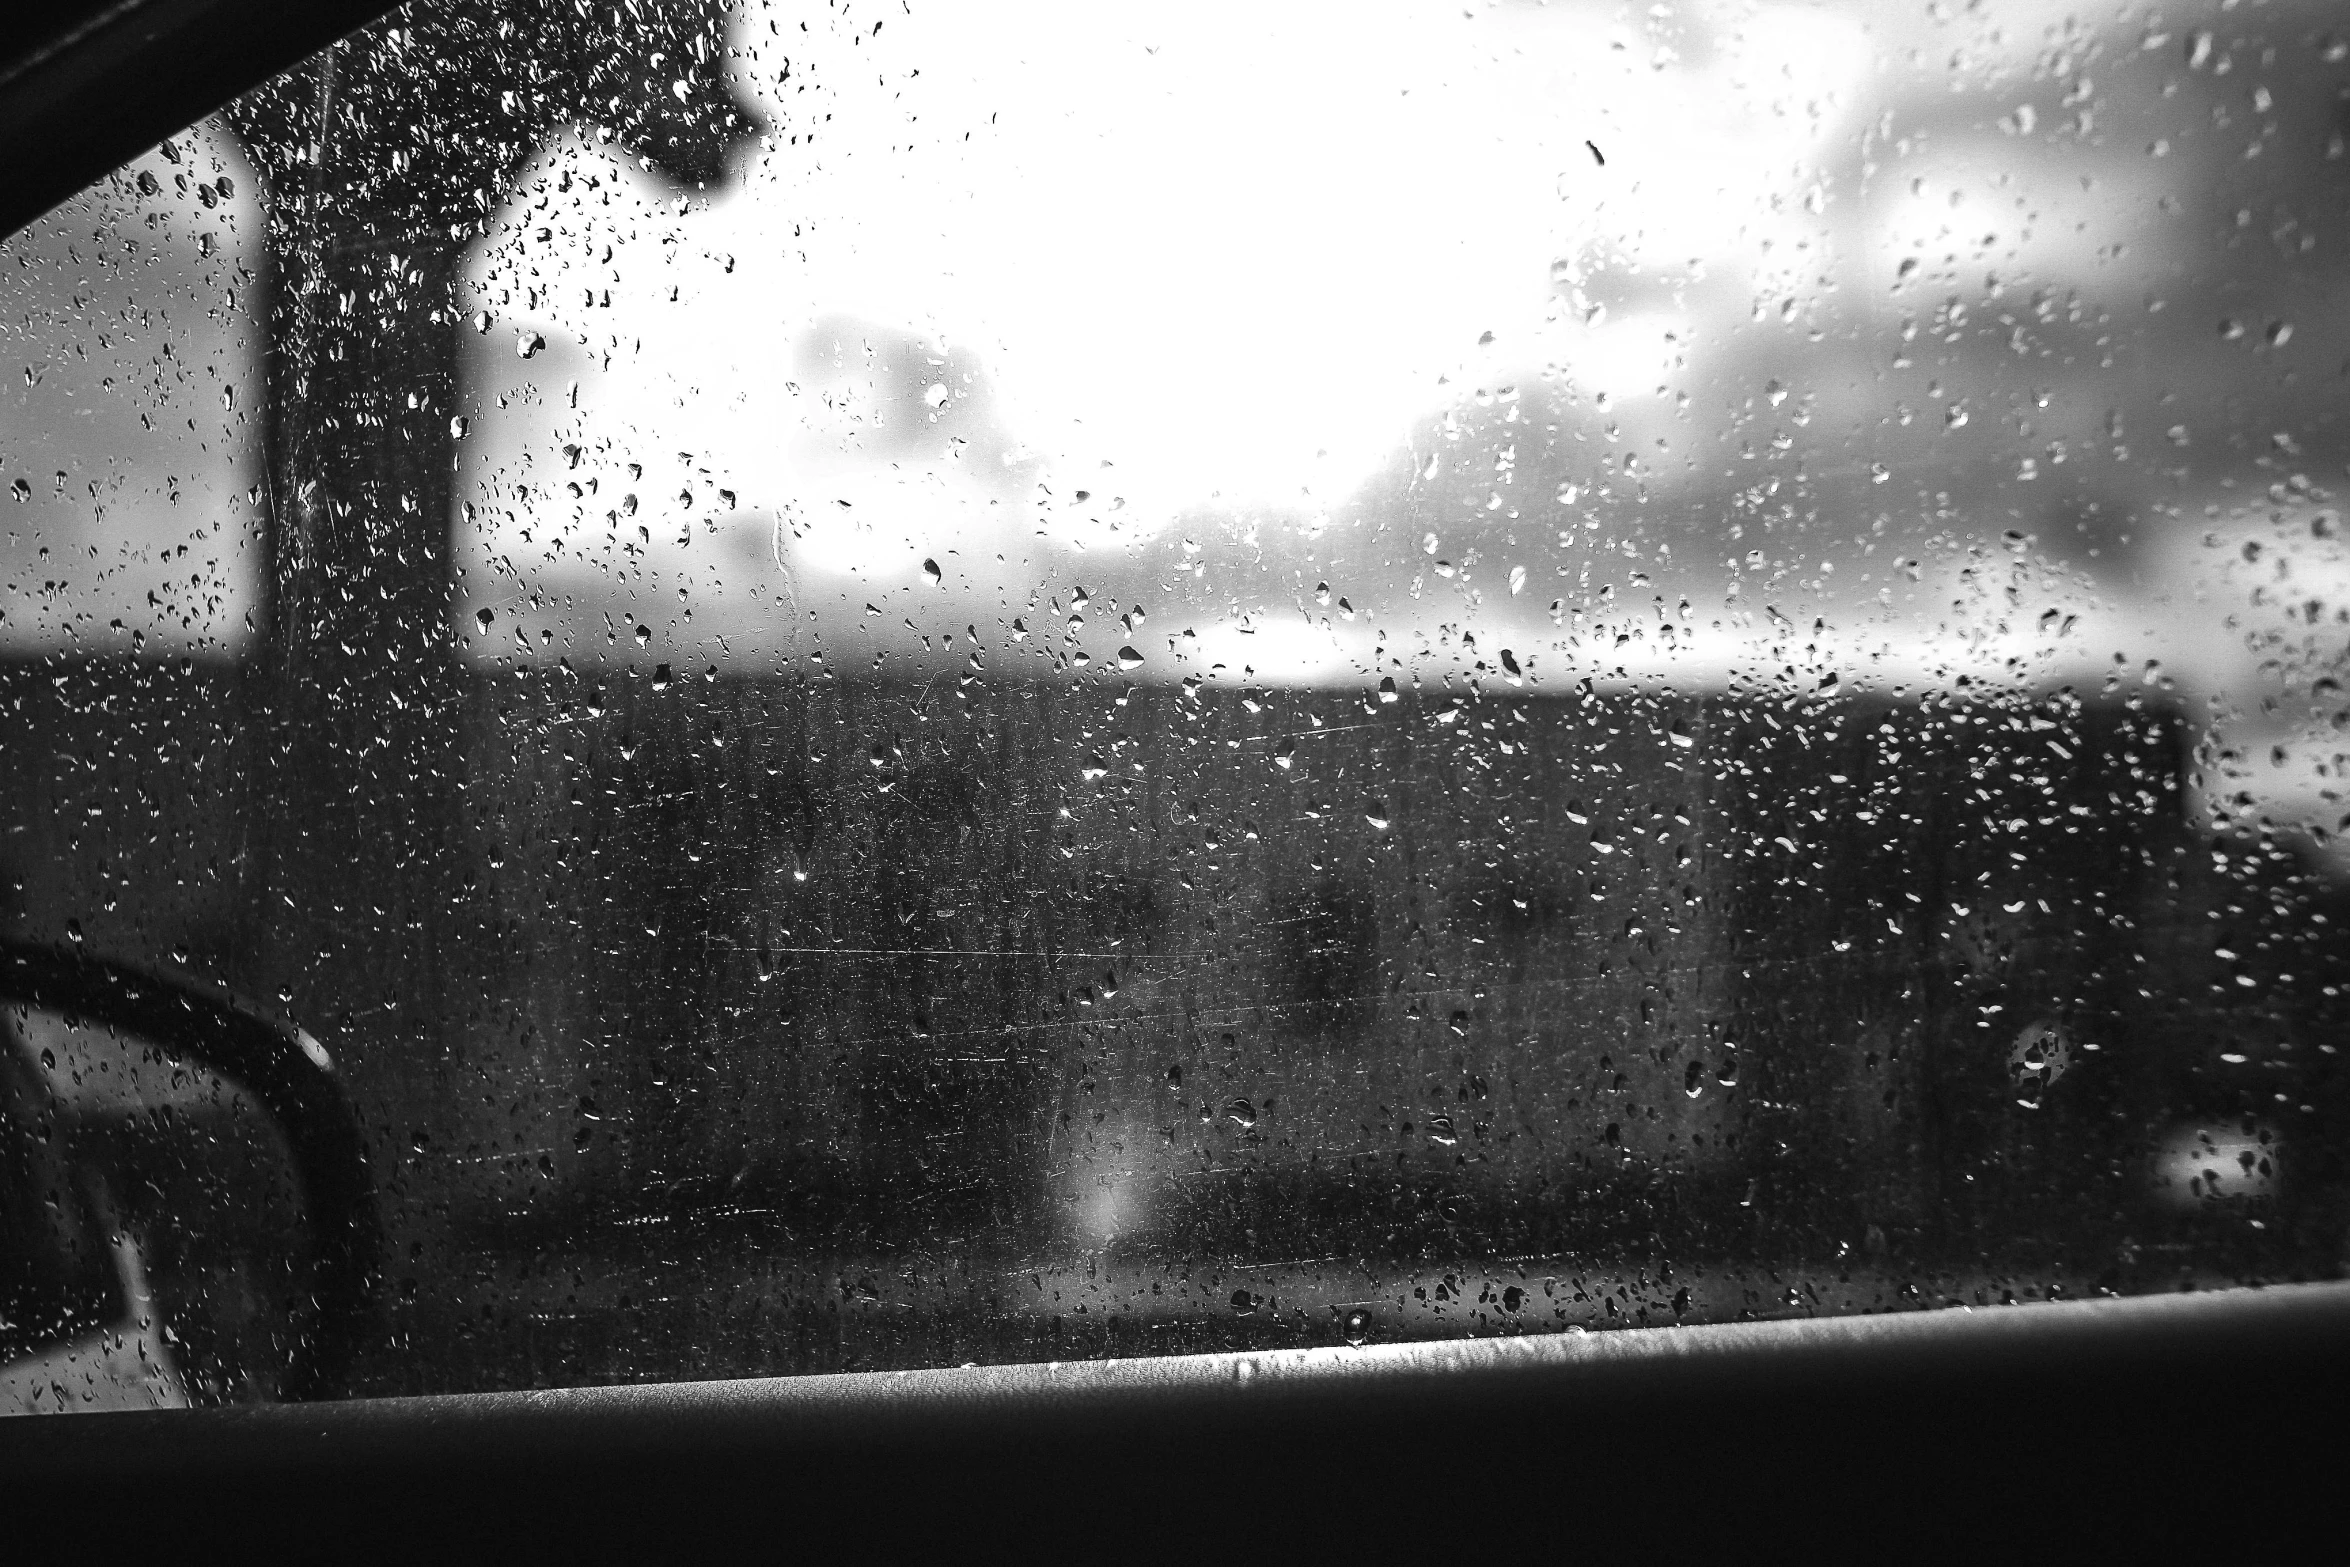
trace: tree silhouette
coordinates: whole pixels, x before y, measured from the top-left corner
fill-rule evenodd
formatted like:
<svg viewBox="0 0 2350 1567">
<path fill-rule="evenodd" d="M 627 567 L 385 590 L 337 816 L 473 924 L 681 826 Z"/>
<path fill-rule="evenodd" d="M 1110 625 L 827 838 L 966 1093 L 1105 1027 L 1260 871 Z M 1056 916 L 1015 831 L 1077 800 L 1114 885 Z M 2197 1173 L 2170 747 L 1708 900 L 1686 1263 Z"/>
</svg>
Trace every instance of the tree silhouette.
<svg viewBox="0 0 2350 1567">
<path fill-rule="evenodd" d="M 455 1036 L 494 996 L 503 959 L 475 906 L 461 835 L 465 752 L 475 696 L 460 675 L 449 618 L 460 264 L 516 166 L 554 132 L 576 123 L 596 127 L 685 193 L 717 181 L 758 121 L 734 91 L 733 0 L 419 0 L 241 100 L 228 115 L 262 173 L 268 232 L 265 619 L 246 677 L 255 742 L 244 849 L 246 982 L 312 1022 L 343 1057 L 379 1138 L 392 1196 L 432 1204 L 421 1135 Z"/>
</svg>

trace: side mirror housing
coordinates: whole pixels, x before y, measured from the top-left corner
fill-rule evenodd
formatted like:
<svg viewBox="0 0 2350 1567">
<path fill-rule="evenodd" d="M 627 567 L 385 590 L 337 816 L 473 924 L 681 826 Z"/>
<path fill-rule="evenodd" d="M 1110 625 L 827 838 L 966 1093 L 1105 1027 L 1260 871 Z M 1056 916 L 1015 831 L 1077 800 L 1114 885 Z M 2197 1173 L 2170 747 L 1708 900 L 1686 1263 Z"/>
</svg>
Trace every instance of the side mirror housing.
<svg viewBox="0 0 2350 1567">
<path fill-rule="evenodd" d="M 341 1394 L 374 1319 L 373 1291 L 380 1237 L 373 1181 L 359 1124 L 327 1053 L 310 1037 L 195 987 L 73 952 L 0 939 L 0 1222 L 0 1386 L 25 1381 L 23 1407 L 38 1410 L 61 1345 L 81 1345 L 83 1381 L 134 1378 L 164 1356 L 144 1336 L 159 1329 L 139 1248 L 125 1232 L 124 1210 L 156 1206 L 147 1230 L 172 1252 L 196 1251 L 220 1236 L 245 1235 L 275 1254 L 266 1292 L 285 1308 L 276 1366 L 247 1391 L 299 1401 Z"/>
</svg>

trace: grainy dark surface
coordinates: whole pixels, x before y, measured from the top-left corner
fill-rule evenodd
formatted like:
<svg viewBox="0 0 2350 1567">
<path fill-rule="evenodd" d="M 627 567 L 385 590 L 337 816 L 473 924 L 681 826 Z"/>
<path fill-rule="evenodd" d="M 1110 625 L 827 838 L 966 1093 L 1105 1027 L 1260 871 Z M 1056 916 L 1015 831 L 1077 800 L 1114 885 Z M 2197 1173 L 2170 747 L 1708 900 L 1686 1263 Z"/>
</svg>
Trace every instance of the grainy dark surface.
<svg viewBox="0 0 2350 1567">
<path fill-rule="evenodd" d="M 2350 1362 L 2340 1286 L 1986 1312 L 1703 1328 L 1463 1345 L 468 1397 L 0 1423 L 0 1455 L 41 1508 L 33 1535 L 134 1494 L 142 1506 L 114 1538 L 288 1540 L 326 1516 L 382 1545 L 664 1546 L 751 1530 L 758 1550 L 884 1549 L 907 1540 L 1066 1540 L 1151 1554 L 1300 1543 L 1384 1548 L 1567 1533 L 1581 1550 L 1730 1548 L 1797 1536 L 1834 1548 L 2130 1552 L 2201 1544 L 2273 1549 L 2322 1519 L 2344 1443 L 2333 1414 Z"/>
</svg>

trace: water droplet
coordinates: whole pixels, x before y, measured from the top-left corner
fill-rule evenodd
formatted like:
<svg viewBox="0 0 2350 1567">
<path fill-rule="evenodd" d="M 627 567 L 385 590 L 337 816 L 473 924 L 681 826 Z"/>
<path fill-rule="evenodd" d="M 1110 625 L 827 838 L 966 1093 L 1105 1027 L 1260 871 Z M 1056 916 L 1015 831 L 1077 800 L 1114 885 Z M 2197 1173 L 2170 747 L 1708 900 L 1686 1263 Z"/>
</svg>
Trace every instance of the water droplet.
<svg viewBox="0 0 2350 1567">
<path fill-rule="evenodd" d="M 517 329 L 517 356 L 525 360 L 531 359 L 546 346 L 544 336 L 528 329 Z"/>
<path fill-rule="evenodd" d="M 460 415 L 451 417 L 449 424 L 451 436 L 456 439 L 464 439 L 469 431 L 469 419 L 465 416 Z"/>
<path fill-rule="evenodd" d="M 1244 1098 L 1234 1100 L 1225 1107 L 1225 1115 L 1234 1122 L 1244 1128 L 1253 1128 L 1257 1124 L 1258 1114 L 1256 1107 L 1249 1101 Z"/>
<path fill-rule="evenodd" d="M 1121 668 L 1130 671 L 1140 666 L 1144 661 L 1143 655 L 1130 645 L 1121 647 L 1117 656 Z"/>
<path fill-rule="evenodd" d="M 486 606 L 477 611 L 475 619 L 482 631 L 486 633 L 495 621 L 494 611 Z"/>
<path fill-rule="evenodd" d="M 941 583 L 943 574 L 939 564 L 933 558 L 925 558 L 922 564 L 923 571 L 933 584 Z"/>
<path fill-rule="evenodd" d="M 2049 1088 L 2070 1068 L 2073 1056 L 2072 1041 L 2061 1025 L 2039 1020 L 2028 1025 L 2017 1035 L 2010 1048 L 2008 1062 L 2010 1076 L 2019 1092 L 2019 1103 L 2035 1107 Z"/>
</svg>

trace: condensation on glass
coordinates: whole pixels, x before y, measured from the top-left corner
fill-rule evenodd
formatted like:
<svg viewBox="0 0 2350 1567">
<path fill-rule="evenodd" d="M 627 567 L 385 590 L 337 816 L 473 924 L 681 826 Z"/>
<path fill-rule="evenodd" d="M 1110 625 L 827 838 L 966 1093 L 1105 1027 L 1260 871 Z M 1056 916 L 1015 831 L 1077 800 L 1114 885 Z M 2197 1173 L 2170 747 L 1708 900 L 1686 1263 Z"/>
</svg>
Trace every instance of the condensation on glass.
<svg viewBox="0 0 2350 1567">
<path fill-rule="evenodd" d="M 2342 534 L 2350 37 L 2329 5 L 900 5 L 420 3 L 332 49 L 0 245 L 6 395 L 6 864 L 14 930 L 238 987 L 329 1043 L 371 1128 L 386 1236 L 382 1318 L 357 1391 L 405 1392 L 1656 1325 L 2334 1277 L 2350 1243 L 2343 1080 L 2350 566 Z"/>
</svg>

